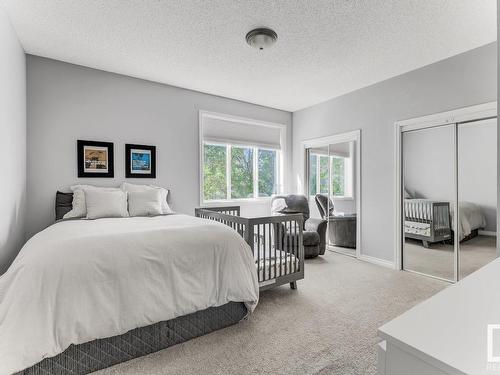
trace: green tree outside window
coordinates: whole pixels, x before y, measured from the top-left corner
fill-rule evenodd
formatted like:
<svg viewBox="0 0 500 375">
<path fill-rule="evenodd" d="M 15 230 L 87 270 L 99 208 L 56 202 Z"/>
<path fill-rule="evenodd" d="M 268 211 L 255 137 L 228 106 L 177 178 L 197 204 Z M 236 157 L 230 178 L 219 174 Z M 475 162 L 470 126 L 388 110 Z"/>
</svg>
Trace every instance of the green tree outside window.
<svg viewBox="0 0 500 375">
<path fill-rule="evenodd" d="M 227 198 L 226 167 L 227 147 L 225 146 L 204 144 L 204 157 L 203 174 L 204 178 L 203 183 L 203 192 L 204 200 L 218 200 Z"/>
</svg>

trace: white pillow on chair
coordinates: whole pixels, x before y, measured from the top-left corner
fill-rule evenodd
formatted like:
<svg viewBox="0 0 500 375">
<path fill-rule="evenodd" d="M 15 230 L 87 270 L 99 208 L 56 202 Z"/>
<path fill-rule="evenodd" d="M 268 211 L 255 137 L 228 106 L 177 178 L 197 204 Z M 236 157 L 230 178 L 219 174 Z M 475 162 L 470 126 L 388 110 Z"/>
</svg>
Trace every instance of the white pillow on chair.
<svg viewBox="0 0 500 375">
<path fill-rule="evenodd" d="M 89 189 L 84 190 L 87 210 L 87 219 L 107 218 L 124 217 L 128 217 L 127 193 L 118 189 L 112 190 Z"/>
<path fill-rule="evenodd" d="M 123 182 L 120 189 L 129 193 L 136 192 L 141 192 L 151 190 L 159 190 L 161 194 L 161 200 L 162 214 L 166 214 L 173 213 L 167 202 L 169 191 L 167 189 L 151 185 L 146 185 L 134 184 Z"/>
<path fill-rule="evenodd" d="M 163 214 L 161 201 L 162 195 L 160 189 L 147 189 L 149 190 L 130 192 L 128 194 L 128 210 L 130 216 L 152 216 L 159 215 Z"/>
</svg>

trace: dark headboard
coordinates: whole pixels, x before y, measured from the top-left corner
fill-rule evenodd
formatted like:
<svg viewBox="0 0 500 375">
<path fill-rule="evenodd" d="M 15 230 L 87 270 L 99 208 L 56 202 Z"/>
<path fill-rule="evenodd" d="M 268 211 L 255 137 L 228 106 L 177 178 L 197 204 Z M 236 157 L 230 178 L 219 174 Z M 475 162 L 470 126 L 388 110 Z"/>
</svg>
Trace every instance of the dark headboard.
<svg viewBox="0 0 500 375">
<path fill-rule="evenodd" d="M 57 190 L 56 196 L 55 207 L 56 221 L 61 220 L 65 214 L 72 210 L 73 193 L 65 193 L 58 191 Z"/>
</svg>

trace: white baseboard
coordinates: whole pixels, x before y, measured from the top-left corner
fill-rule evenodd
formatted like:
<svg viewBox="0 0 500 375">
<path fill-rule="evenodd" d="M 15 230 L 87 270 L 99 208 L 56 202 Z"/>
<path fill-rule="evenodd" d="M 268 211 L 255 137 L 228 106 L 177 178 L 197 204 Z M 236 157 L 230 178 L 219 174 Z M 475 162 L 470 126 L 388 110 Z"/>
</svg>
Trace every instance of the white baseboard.
<svg viewBox="0 0 500 375">
<path fill-rule="evenodd" d="M 366 255 L 362 254 L 361 254 L 358 259 L 388 268 L 393 269 L 395 269 L 395 265 L 394 262 Z"/>
<path fill-rule="evenodd" d="M 492 236 L 496 237 L 497 233 L 493 231 L 489 231 L 479 230 L 478 233 L 479 235 L 488 236 Z"/>
</svg>

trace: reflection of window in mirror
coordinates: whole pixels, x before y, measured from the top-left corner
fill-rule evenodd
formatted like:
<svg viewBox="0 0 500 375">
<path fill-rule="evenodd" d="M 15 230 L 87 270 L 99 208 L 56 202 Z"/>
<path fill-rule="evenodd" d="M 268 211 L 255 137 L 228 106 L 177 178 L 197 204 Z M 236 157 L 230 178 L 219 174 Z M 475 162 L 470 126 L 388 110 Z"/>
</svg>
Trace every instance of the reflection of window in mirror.
<svg viewBox="0 0 500 375">
<path fill-rule="evenodd" d="M 333 197 L 340 198 L 353 198 L 353 165 L 351 156 L 332 155 L 316 153 L 312 150 L 309 154 L 309 194 L 312 197 L 319 193 L 324 194 L 329 194 Z"/>
</svg>

